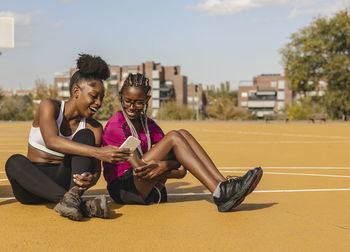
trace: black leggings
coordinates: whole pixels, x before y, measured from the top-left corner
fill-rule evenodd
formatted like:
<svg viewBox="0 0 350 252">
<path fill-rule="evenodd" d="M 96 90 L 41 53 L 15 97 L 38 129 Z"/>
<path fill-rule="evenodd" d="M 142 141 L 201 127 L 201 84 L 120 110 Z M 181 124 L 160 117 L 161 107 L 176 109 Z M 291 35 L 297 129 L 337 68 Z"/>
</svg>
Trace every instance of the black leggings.
<svg viewBox="0 0 350 252">
<path fill-rule="evenodd" d="M 33 163 L 24 156 L 19 154 L 15 154 L 8 159 L 5 166 L 7 176 L 11 184 L 14 195 L 18 201 L 24 204 L 37 204 L 51 202 L 58 203 L 67 191 L 74 186 L 78 185 L 74 183 L 72 174 L 81 174 L 85 172 L 93 172 L 94 159 L 90 157 L 71 155 L 66 154 L 63 160 L 60 164 L 40 163 Z M 77 132 L 72 139 L 73 141 L 93 146 L 95 145 L 95 137 L 93 132 L 88 129 L 84 129 Z"/>
</svg>

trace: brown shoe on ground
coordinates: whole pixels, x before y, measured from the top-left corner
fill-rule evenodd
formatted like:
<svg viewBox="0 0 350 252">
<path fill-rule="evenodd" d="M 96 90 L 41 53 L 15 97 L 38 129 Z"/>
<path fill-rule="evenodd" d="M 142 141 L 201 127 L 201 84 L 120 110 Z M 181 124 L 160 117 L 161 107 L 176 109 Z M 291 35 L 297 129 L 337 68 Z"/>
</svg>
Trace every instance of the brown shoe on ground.
<svg viewBox="0 0 350 252">
<path fill-rule="evenodd" d="M 81 201 L 80 192 L 77 188 L 72 187 L 68 192 L 67 192 L 61 200 L 54 208 L 54 210 L 63 216 L 76 221 L 80 221 L 83 219 L 83 215 L 80 208 L 82 200 Z"/>
<path fill-rule="evenodd" d="M 110 218 L 110 210 L 105 195 L 100 195 L 96 197 L 97 198 L 84 200 L 81 205 L 81 208 L 83 213 L 85 217 L 93 217 L 106 218 Z"/>
</svg>

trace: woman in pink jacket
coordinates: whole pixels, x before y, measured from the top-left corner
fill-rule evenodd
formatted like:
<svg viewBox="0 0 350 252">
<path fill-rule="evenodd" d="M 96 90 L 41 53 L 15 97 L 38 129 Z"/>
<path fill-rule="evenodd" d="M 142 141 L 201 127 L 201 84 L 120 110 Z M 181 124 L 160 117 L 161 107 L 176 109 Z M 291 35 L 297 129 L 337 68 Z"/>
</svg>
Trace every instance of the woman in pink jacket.
<svg viewBox="0 0 350 252">
<path fill-rule="evenodd" d="M 244 200 L 246 196 L 254 190 L 261 178 L 263 172 L 260 167 L 248 171 L 244 176 L 233 179 L 227 179 L 221 174 L 205 151 L 190 133 L 184 129 L 171 131 L 165 135 L 157 124 L 151 119 L 146 116 L 151 87 L 148 78 L 139 74 L 130 74 L 124 82 L 119 94 L 122 110 L 117 112 L 108 122 L 104 130 L 103 139 L 103 145 L 112 145 L 119 146 L 131 135 L 139 139 L 141 143 L 134 153 L 133 157 L 126 162 L 116 163 L 104 163 L 104 176 L 108 184 L 107 188 L 112 198 L 119 204 L 149 204 L 163 202 L 167 200 L 165 184 L 168 178 L 183 178 L 187 170 L 195 176 L 212 194 L 219 211 L 226 212 L 236 207 Z"/>
</svg>

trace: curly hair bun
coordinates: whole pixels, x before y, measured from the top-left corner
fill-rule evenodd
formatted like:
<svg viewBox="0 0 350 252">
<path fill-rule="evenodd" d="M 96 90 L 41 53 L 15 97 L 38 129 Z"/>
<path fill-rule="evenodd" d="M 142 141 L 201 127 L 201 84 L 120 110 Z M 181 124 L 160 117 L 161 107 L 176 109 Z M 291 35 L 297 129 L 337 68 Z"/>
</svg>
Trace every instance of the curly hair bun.
<svg viewBox="0 0 350 252">
<path fill-rule="evenodd" d="M 77 67 L 82 74 L 89 77 L 104 80 L 108 79 L 110 75 L 110 71 L 109 68 L 107 64 L 101 57 L 97 56 L 92 56 L 88 54 L 79 54 L 80 57 L 78 58 L 77 63 Z"/>
</svg>

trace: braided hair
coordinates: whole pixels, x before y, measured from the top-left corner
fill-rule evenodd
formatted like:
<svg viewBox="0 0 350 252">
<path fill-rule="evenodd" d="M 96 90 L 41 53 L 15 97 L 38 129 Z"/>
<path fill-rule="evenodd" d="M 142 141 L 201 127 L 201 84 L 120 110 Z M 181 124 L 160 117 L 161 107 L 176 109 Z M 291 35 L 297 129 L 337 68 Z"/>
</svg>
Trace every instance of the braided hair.
<svg viewBox="0 0 350 252">
<path fill-rule="evenodd" d="M 150 95 L 151 87 L 149 83 L 149 79 L 147 78 L 142 74 L 139 73 L 133 74 L 131 72 L 125 80 L 119 92 L 119 97 L 121 102 L 122 96 L 122 94 L 126 87 L 137 87 L 142 88 L 146 97 L 149 97 Z M 148 103 L 146 103 L 146 106 L 144 111 L 142 113 L 146 115 L 148 108 Z"/>
<path fill-rule="evenodd" d="M 78 69 L 73 75 L 70 80 L 69 90 L 71 95 L 74 85 L 78 83 L 83 80 L 98 80 L 100 81 L 108 79 L 110 75 L 110 71 L 108 66 L 106 62 L 101 58 L 98 56 L 92 56 L 88 54 L 79 54 L 79 58 L 77 60 L 77 69 Z"/>
<path fill-rule="evenodd" d="M 144 92 L 145 96 L 148 98 L 150 95 L 151 87 L 149 83 L 149 79 L 144 76 L 144 75 L 139 73 L 135 74 L 130 73 L 124 82 L 119 92 L 120 103 L 121 101 L 122 103 L 122 94 L 126 87 L 136 87 L 141 88 Z M 147 150 L 148 152 L 151 148 L 151 141 L 149 129 L 148 124 L 147 111 L 148 107 L 148 103 L 146 103 L 146 106 L 142 113 L 140 117 L 141 124 L 144 131 L 146 135 L 147 141 Z M 131 131 L 133 137 L 139 138 L 136 129 L 133 124 L 127 116 L 124 110 L 123 105 L 122 108 L 122 112 L 125 119 Z M 142 152 L 141 145 L 137 148 L 142 157 L 143 154 L 143 150 Z"/>
</svg>

